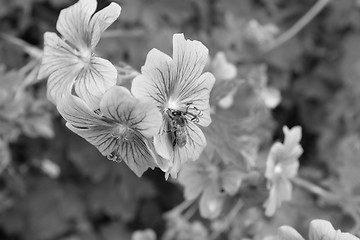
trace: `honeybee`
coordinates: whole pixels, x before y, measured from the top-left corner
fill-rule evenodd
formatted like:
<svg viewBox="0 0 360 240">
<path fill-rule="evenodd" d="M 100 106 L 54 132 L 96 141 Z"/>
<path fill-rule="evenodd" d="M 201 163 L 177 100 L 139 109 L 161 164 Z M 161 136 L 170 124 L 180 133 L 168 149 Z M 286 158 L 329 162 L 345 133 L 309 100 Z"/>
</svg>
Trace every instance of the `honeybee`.
<svg viewBox="0 0 360 240">
<path fill-rule="evenodd" d="M 181 148 L 185 146 L 187 142 L 188 134 L 187 126 L 188 124 L 188 120 L 187 115 L 191 115 L 189 116 L 193 117 L 189 120 L 196 123 L 199 121 L 198 117 L 199 117 L 201 113 L 198 109 L 194 108 L 197 112 L 197 114 L 191 113 L 188 111 L 190 104 L 188 104 L 186 110 L 184 111 L 171 109 L 167 109 L 167 113 L 169 117 L 168 132 L 169 133 L 171 133 L 170 138 L 173 147 L 177 146 Z"/>
</svg>

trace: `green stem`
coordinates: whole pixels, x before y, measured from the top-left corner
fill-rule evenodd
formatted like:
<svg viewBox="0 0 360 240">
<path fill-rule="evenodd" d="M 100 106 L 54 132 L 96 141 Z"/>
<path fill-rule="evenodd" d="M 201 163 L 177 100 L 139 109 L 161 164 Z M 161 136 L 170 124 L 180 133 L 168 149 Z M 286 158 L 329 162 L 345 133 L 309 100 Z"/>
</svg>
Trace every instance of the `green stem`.
<svg viewBox="0 0 360 240">
<path fill-rule="evenodd" d="M 319 13 L 331 0 L 318 0 L 316 4 L 301 18 L 289 29 L 277 38 L 265 48 L 264 52 L 266 53 L 271 51 L 278 47 L 289 40 L 293 37 L 301 30 Z"/>
</svg>

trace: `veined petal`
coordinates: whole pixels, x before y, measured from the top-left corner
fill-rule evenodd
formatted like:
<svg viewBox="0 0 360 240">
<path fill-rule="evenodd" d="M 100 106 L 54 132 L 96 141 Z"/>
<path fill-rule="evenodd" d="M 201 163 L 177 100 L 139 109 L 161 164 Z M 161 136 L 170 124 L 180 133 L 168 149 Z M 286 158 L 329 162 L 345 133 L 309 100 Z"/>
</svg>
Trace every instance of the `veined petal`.
<svg viewBox="0 0 360 240">
<path fill-rule="evenodd" d="M 91 48 L 92 39 L 92 35 L 91 31 L 89 27 L 90 19 L 93 14 L 96 10 L 97 4 L 96 0 L 79 0 L 78 2 L 71 6 L 65 9 L 61 10 L 56 26 L 56 28 L 61 35 L 69 42 L 78 48 L 78 50 L 89 49 Z"/>
<path fill-rule="evenodd" d="M 75 56 L 74 51 L 65 41 L 60 38 L 54 33 L 46 32 L 44 35 L 44 49 L 41 66 L 40 67 L 38 77 L 40 79 L 48 77 L 52 73 L 58 71 L 62 71 L 67 72 L 70 68 L 77 69 L 81 69 L 81 63 L 77 57 Z M 66 78 L 66 74 L 62 77 Z"/>
<path fill-rule="evenodd" d="M 108 90 L 102 99 L 100 105 L 100 109 L 102 113 L 109 118 L 128 125 L 131 128 L 135 130 L 140 132 L 143 136 L 148 138 L 152 137 L 158 133 L 162 122 L 162 116 L 158 109 L 153 104 L 140 101 L 132 96 L 130 92 L 126 88 L 119 86 L 115 86 Z"/>
<path fill-rule="evenodd" d="M 64 96 L 58 103 L 57 108 L 62 117 L 70 124 L 76 128 L 83 129 L 87 129 L 101 125 L 105 125 L 101 117 L 90 109 L 83 100 L 78 97 L 74 96 L 69 93 Z"/>
<path fill-rule="evenodd" d="M 90 108 L 95 110 L 99 108 L 100 100 L 106 90 L 116 85 L 117 77 L 117 72 L 115 67 L 107 60 L 97 57 L 92 57 L 90 62 L 88 68 L 83 68 L 77 77 L 75 84 L 75 90 L 78 95 L 88 104 Z"/>
<path fill-rule="evenodd" d="M 152 168 L 157 165 L 154 160 L 154 154 L 148 147 L 148 140 L 139 132 L 133 129 L 130 129 L 131 139 L 124 139 L 114 134 L 114 129 L 122 123 L 118 122 L 118 118 L 105 118 L 93 112 L 86 104 L 83 100 L 78 97 L 71 95 L 67 95 L 58 103 L 58 110 L 67 122 L 66 126 L 71 130 L 92 144 L 105 156 L 115 156 L 121 158 L 115 160 L 124 160 L 127 165 L 140 177 L 144 171 L 150 167 Z M 127 116 L 126 113 L 116 112 L 119 114 Z M 105 106 L 102 106 L 102 110 L 104 110 Z"/>
<path fill-rule="evenodd" d="M 174 178 L 176 178 L 178 173 L 185 162 L 197 160 L 206 145 L 206 139 L 201 129 L 191 122 L 189 122 L 186 128 L 187 134 L 187 141 L 185 146 L 181 147 L 175 146 L 172 152 L 171 160 L 173 161 L 173 166 L 169 170 L 170 175 Z"/>
<path fill-rule="evenodd" d="M 56 105 L 58 101 L 60 101 L 61 100 L 63 96 L 70 93 L 73 85 L 77 76 L 78 72 L 76 68 L 66 67 L 64 67 L 53 73 L 49 76 L 47 86 L 47 95 L 48 99 Z"/>
<path fill-rule="evenodd" d="M 163 108 L 175 86 L 175 71 L 176 69 L 172 59 L 167 55 L 156 49 L 153 49 L 148 53 L 145 64 L 142 68 L 142 74 L 138 76 L 133 80 L 131 90 L 135 97 L 142 98 L 146 100 L 154 102 L 159 108 Z"/>
<path fill-rule="evenodd" d="M 92 38 L 91 47 L 93 48 L 96 46 L 100 39 L 102 33 L 119 17 L 121 11 L 121 7 L 116 3 L 112 2 L 110 5 L 101 10 L 94 14 L 90 21 L 90 27 L 92 30 L 93 37 Z"/>
<path fill-rule="evenodd" d="M 134 132 L 134 137 L 132 141 L 125 142 L 125 141 L 122 142 L 120 147 L 118 150 L 122 158 L 132 171 L 134 171 L 136 175 L 140 177 L 148 168 L 153 168 L 157 166 L 154 159 L 154 153 L 148 148 L 147 143 L 148 140 L 142 135 L 138 132 Z"/>
<path fill-rule="evenodd" d="M 208 58 L 208 49 L 200 42 L 195 40 L 193 41 L 189 40 L 185 40 L 184 35 L 182 34 L 174 34 L 173 39 L 173 56 L 174 62 L 177 67 L 177 78 L 181 86 L 185 86 L 200 77 L 207 62 Z"/>
<path fill-rule="evenodd" d="M 210 113 L 209 98 L 210 92 L 215 82 L 215 77 L 210 73 L 208 72 L 203 74 L 198 78 L 181 86 L 179 97 L 179 101 L 185 106 L 187 103 L 191 102 L 193 107 L 203 112 L 199 120 L 198 124 L 205 127 L 211 124 L 211 120 Z"/>
</svg>

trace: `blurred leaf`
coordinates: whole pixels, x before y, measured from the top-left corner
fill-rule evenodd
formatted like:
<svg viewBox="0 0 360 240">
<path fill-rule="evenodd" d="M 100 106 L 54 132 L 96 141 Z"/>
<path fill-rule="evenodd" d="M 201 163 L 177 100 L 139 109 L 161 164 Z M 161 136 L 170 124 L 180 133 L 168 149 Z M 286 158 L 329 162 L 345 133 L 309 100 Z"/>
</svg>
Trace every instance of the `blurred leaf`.
<svg viewBox="0 0 360 240">
<path fill-rule="evenodd" d="M 83 202 L 79 197 L 77 191 L 71 186 L 61 186 L 55 182 L 47 179 L 48 178 L 39 178 L 32 182 L 31 192 L 19 202 L 17 203 L 16 207 L 9 210 L 0 215 L 0 223 L 7 233 L 18 233 L 22 234 L 23 239 L 38 239 L 40 240 L 51 239 L 57 236 L 61 235 L 74 228 L 74 223 L 80 222 L 84 215 L 84 207 Z"/>
<path fill-rule="evenodd" d="M 143 178 L 139 178 L 123 164 L 121 163 L 119 175 L 114 176 L 110 176 L 98 183 L 95 183 L 89 190 L 89 204 L 93 212 L 98 213 L 102 212 L 109 216 L 116 217 L 120 217 L 125 221 L 129 221 L 133 219 L 136 213 L 138 207 L 139 201 L 143 198 L 153 197 L 155 193 L 154 187 L 147 181 Z"/>
</svg>

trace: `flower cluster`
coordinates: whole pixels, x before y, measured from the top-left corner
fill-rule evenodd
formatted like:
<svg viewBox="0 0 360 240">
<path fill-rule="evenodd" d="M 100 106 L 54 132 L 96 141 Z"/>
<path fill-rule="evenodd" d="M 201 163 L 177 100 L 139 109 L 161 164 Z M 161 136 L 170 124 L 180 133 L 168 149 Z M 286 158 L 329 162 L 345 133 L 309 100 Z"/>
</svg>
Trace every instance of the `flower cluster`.
<svg viewBox="0 0 360 240">
<path fill-rule="evenodd" d="M 268 186 L 270 189 L 270 196 L 264 205 L 266 209 L 265 214 L 268 216 L 272 216 L 283 201 L 291 201 L 292 187 L 290 180 L 296 176 L 299 166 L 299 158 L 303 151 L 300 142 L 302 134 L 301 133 L 301 127 L 297 126 L 290 129 L 284 125 L 283 130 L 285 137 L 283 144 L 278 142 L 274 143 L 270 150 L 267 160 L 265 176 L 268 181 Z"/>
<path fill-rule="evenodd" d="M 111 62 L 96 55 L 94 51 L 102 33 L 119 17 L 121 8 L 117 3 L 113 3 L 94 14 L 97 6 L 96 0 L 81 0 L 77 3 L 61 11 L 56 27 L 61 37 L 54 33 L 47 32 L 44 36 L 44 51 L 41 66 L 39 72 L 39 78 L 48 77 L 48 97 L 57 107 L 59 112 L 66 121 L 66 126 L 75 133 L 82 137 L 95 146 L 103 155 L 114 161 L 124 161 L 139 177 L 149 168 L 159 167 L 169 175 L 176 177 L 183 164 L 190 160 L 196 160 L 199 156 L 206 144 L 206 139 L 199 126 L 207 126 L 211 123 L 209 101 L 209 94 L 216 80 L 211 73 L 202 73 L 208 58 L 208 50 L 201 42 L 186 40 L 183 34 L 175 34 L 173 38 L 173 58 L 156 49 L 151 50 L 147 56 L 145 64 L 141 70 L 141 74 L 136 74 L 131 87 L 131 92 L 126 88 L 118 85 L 118 72 Z"/>
</svg>

